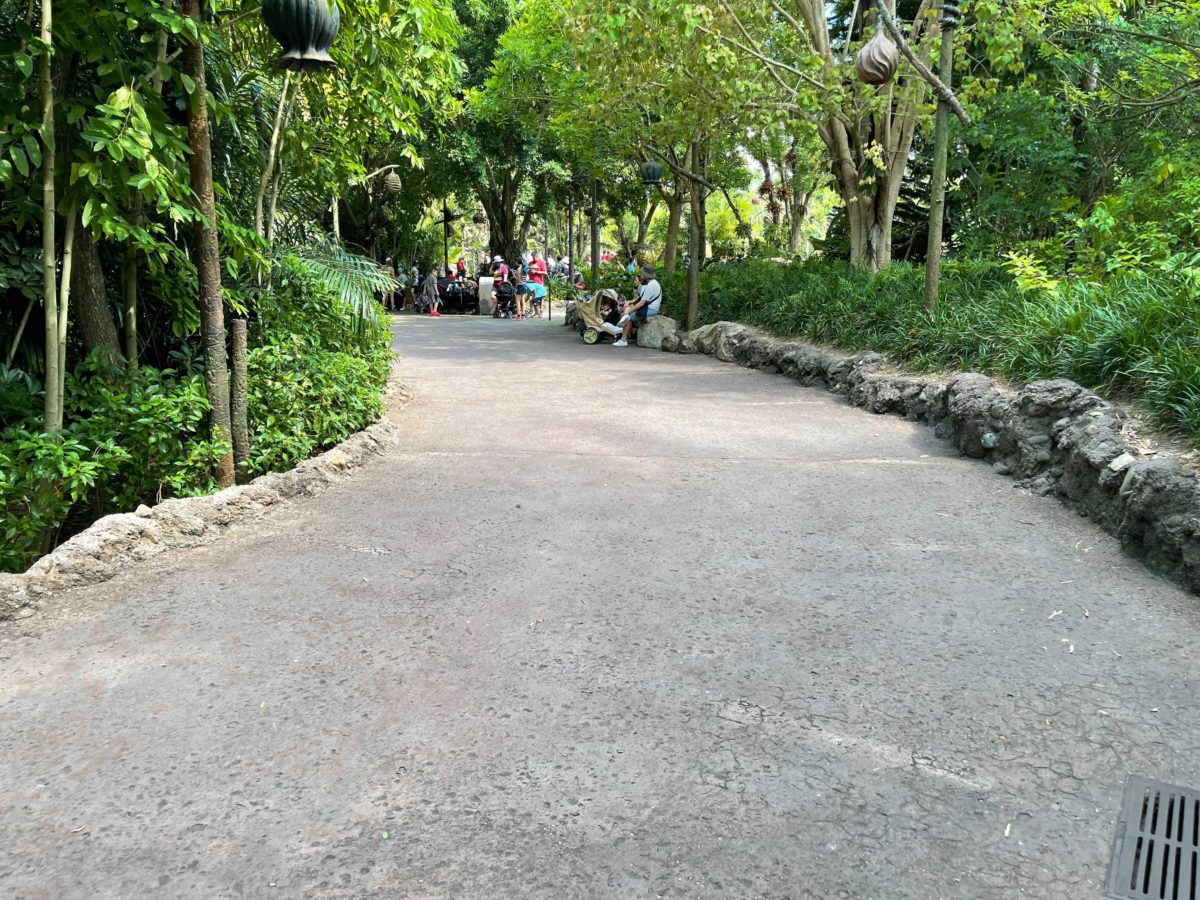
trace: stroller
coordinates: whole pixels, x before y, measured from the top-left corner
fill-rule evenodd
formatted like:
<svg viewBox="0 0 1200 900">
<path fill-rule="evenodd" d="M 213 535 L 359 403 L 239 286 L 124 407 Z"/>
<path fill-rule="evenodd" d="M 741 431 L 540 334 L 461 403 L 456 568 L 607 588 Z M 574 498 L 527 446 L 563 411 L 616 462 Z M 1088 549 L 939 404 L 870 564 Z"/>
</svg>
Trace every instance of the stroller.
<svg viewBox="0 0 1200 900">
<path fill-rule="evenodd" d="M 493 318 L 512 318 L 516 313 L 516 290 L 514 285 L 506 280 L 496 284 L 494 289 L 495 303 Z"/>
<path fill-rule="evenodd" d="M 589 299 L 580 299 L 576 304 L 577 327 L 580 331 L 583 342 L 590 345 L 600 343 L 605 336 L 614 341 L 618 336 L 612 331 L 616 327 L 605 323 L 601 310 L 606 301 L 619 308 L 619 297 L 616 291 L 606 288 L 598 291 Z"/>
</svg>

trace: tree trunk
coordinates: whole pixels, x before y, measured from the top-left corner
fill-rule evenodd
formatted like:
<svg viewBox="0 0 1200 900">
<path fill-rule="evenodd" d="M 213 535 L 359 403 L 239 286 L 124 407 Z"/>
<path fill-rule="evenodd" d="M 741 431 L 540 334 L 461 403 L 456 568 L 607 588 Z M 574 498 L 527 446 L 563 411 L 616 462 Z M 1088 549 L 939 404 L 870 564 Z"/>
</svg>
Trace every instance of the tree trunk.
<svg viewBox="0 0 1200 900">
<path fill-rule="evenodd" d="M 280 186 L 283 170 L 283 162 L 282 155 L 278 155 L 274 164 L 275 168 L 274 175 L 271 181 L 269 205 L 267 210 L 266 237 L 268 244 L 273 242 L 277 224 L 276 212 Z M 281 133 L 287 129 L 292 117 L 297 97 L 301 87 L 301 76 L 298 75 L 284 114 L 281 127 Z M 375 233 L 372 229 L 372 255 L 374 255 L 374 247 Z M 370 216 L 368 212 L 368 221 Z"/>
<path fill-rule="evenodd" d="M 504 171 L 497 177 L 489 170 L 488 183 L 477 190 L 477 195 L 487 214 L 489 223 L 489 242 L 491 255 L 501 255 L 508 263 L 515 263 L 521 256 L 522 247 L 521 234 L 521 223 L 518 219 L 516 204 L 522 177 L 510 171 Z"/>
<path fill-rule="evenodd" d="M 532 210 L 527 210 L 523 216 L 519 230 L 518 246 L 519 250 L 518 258 L 522 258 L 528 247 L 528 241 L 533 219 L 533 214 Z"/>
<path fill-rule="evenodd" d="M 125 253 L 123 268 L 123 326 L 124 352 L 127 368 L 137 368 L 139 356 L 137 324 L 139 267 L 138 262 L 138 249 L 131 239 Z M 150 80 L 152 92 L 161 96 L 167 55 L 168 32 L 162 29 L 159 33 L 155 67 Z M 141 222 L 143 215 L 144 201 L 139 193 L 134 199 L 132 220 Z"/>
<path fill-rule="evenodd" d="M 653 195 L 647 205 L 639 211 L 638 220 L 638 229 L 632 255 L 639 263 L 644 262 L 642 255 L 646 247 L 646 241 L 648 230 L 657 211 L 659 203 L 658 197 Z"/>
<path fill-rule="evenodd" d="M 707 202 L 709 191 L 703 184 L 697 184 L 698 207 L 696 211 L 698 224 L 699 246 L 700 257 L 699 261 L 701 268 L 707 259 L 708 250 L 707 231 Z M 708 170 L 708 153 L 701 145 L 694 156 L 694 172 L 707 182 Z M 730 201 L 730 207 L 737 217 L 737 210 Z"/>
<path fill-rule="evenodd" d="M 238 475 L 245 476 L 249 451 L 248 409 L 247 404 L 248 390 L 247 367 L 247 320 L 243 318 L 234 318 L 231 322 L 231 331 L 233 383 L 231 387 L 231 432 L 234 460 Z"/>
<path fill-rule="evenodd" d="M 202 44 L 188 41 L 184 45 L 184 68 L 196 86 L 189 97 L 188 112 L 189 165 L 192 189 L 197 199 L 199 218 L 195 226 L 199 288 L 199 303 L 205 366 L 206 393 L 211 408 L 210 417 L 212 436 L 227 448 L 218 461 L 214 475 L 219 488 L 230 486 L 235 481 L 231 441 L 230 401 L 221 286 L 220 264 L 206 96 L 205 67 Z M 182 11 L 202 29 L 201 0 L 182 0 Z"/>
<path fill-rule="evenodd" d="M 286 70 L 281 89 L 267 154 L 267 158 L 260 176 L 255 199 L 255 233 L 261 237 L 265 237 L 264 212 L 264 204 L 268 187 L 274 171 L 280 138 L 283 130 L 283 124 L 292 72 Z"/>
<path fill-rule="evenodd" d="M 685 198 L 683 192 L 677 189 L 674 194 L 668 196 L 668 218 L 664 249 L 664 269 L 667 275 L 672 275 L 676 271 L 679 239 L 683 209 L 685 205 Z"/>
<path fill-rule="evenodd" d="M 811 248 L 804 231 L 807 224 L 809 207 L 816 189 L 815 183 L 810 189 L 801 194 L 794 186 L 790 215 L 789 249 L 792 254 L 807 258 L 811 253 Z"/>
<path fill-rule="evenodd" d="M 78 220 L 77 203 L 72 202 L 66 215 L 62 257 L 62 269 L 59 284 L 59 296 L 57 306 L 58 391 L 60 400 L 60 418 L 62 414 L 62 404 L 65 399 L 65 381 L 67 366 L 66 358 L 69 309 L 76 230 L 76 224 Z"/>
<path fill-rule="evenodd" d="M 888 93 L 888 103 L 872 117 L 861 121 L 852 135 L 843 120 L 835 117 L 826 121 L 818 130 L 829 152 L 831 170 L 848 214 L 852 264 L 877 272 L 890 264 L 892 259 L 892 222 L 912 143 L 921 99 L 924 95 L 924 82 L 917 82 L 921 89 L 911 88 L 904 94 L 899 87 Z M 887 167 L 880 173 L 868 158 L 872 144 L 877 146 Z"/>
<path fill-rule="evenodd" d="M 72 280 L 72 293 L 76 300 L 78 332 L 88 353 L 98 349 L 103 349 L 108 362 L 115 363 L 120 359 L 120 340 L 112 310 L 109 305 L 104 274 L 97 247 L 88 229 L 79 223 L 76 231 Z"/>
<path fill-rule="evenodd" d="M 696 328 L 698 316 L 698 298 L 700 243 L 700 230 L 694 210 L 689 216 L 688 229 L 688 248 L 689 256 L 687 276 L 686 317 L 686 327 L 689 331 Z"/>
<path fill-rule="evenodd" d="M 41 108 L 41 133 L 43 142 L 42 179 L 42 244 L 45 357 L 44 430 L 51 434 L 60 432 L 63 422 L 63 400 L 60 390 L 57 289 L 57 275 L 55 157 L 54 89 L 52 75 L 52 0 L 42 0 L 40 37 L 45 47 L 40 60 L 39 85 Z"/>
</svg>

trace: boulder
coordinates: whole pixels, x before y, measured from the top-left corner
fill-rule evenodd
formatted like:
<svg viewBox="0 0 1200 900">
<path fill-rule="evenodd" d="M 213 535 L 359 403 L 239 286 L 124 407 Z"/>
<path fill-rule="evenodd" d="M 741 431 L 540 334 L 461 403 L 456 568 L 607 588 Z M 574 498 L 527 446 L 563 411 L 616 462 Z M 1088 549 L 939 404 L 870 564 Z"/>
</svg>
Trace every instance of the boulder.
<svg viewBox="0 0 1200 900">
<path fill-rule="evenodd" d="M 753 333 L 748 327 L 735 323 L 723 321 L 697 328 L 687 334 L 697 352 L 714 357 L 727 363 L 736 361 L 745 344 L 751 341 Z"/>
<path fill-rule="evenodd" d="M 672 336 L 679 330 L 678 322 L 670 317 L 662 315 L 656 315 L 649 318 L 638 326 L 637 335 L 637 346 L 655 349 L 661 349 L 665 338 Z"/>
</svg>

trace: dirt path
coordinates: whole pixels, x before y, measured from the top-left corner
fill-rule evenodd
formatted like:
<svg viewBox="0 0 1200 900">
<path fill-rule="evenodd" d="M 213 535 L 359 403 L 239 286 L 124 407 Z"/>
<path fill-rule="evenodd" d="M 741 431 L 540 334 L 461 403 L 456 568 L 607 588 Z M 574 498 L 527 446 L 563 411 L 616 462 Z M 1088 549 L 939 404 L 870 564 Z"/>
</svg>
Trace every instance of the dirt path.
<svg viewBox="0 0 1200 900">
<path fill-rule="evenodd" d="M 1200 784 L 1200 609 L 1194 599 L 1124 558 L 1110 538 L 1053 502 L 1026 496 L 979 464 L 955 458 L 922 427 L 849 409 L 824 392 L 703 358 L 580 344 L 565 330 L 534 322 L 403 318 L 396 334 L 418 400 L 399 412 L 402 447 L 320 498 L 285 508 L 213 545 L 146 564 L 39 617 L 0 628 L 0 897 L 759 898 L 1100 897 L 1123 779 L 1129 771 Z"/>
</svg>

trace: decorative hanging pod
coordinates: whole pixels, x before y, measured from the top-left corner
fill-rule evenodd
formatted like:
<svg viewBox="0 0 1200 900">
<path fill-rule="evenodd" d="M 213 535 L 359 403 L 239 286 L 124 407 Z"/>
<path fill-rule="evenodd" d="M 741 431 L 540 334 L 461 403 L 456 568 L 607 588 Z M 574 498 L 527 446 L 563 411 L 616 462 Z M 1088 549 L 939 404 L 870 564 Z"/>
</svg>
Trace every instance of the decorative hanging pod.
<svg viewBox="0 0 1200 900">
<path fill-rule="evenodd" d="M 641 163 L 639 167 L 641 178 L 644 184 L 649 185 L 656 185 L 661 184 L 663 172 L 663 168 L 662 164 L 652 161 Z"/>
<path fill-rule="evenodd" d="M 482 225 L 487 223 L 487 217 L 485 213 L 481 212 L 476 212 L 472 218 L 473 223 L 477 225 Z"/>
<path fill-rule="evenodd" d="M 400 178 L 397 173 L 393 171 L 389 171 L 386 175 L 384 181 L 386 190 L 392 194 L 399 194 L 402 189 L 402 183 Z"/>
<path fill-rule="evenodd" d="M 339 9 L 333 0 L 264 0 L 262 8 L 263 20 L 284 51 L 275 62 L 276 66 L 294 71 L 311 71 L 333 68 L 337 65 L 327 52 L 338 32 L 340 25 Z"/>
<path fill-rule="evenodd" d="M 899 60 L 899 49 L 887 34 L 882 26 L 878 26 L 872 38 L 860 50 L 855 60 L 855 67 L 859 79 L 866 84 L 879 86 L 889 83 L 897 71 Z"/>
</svg>

